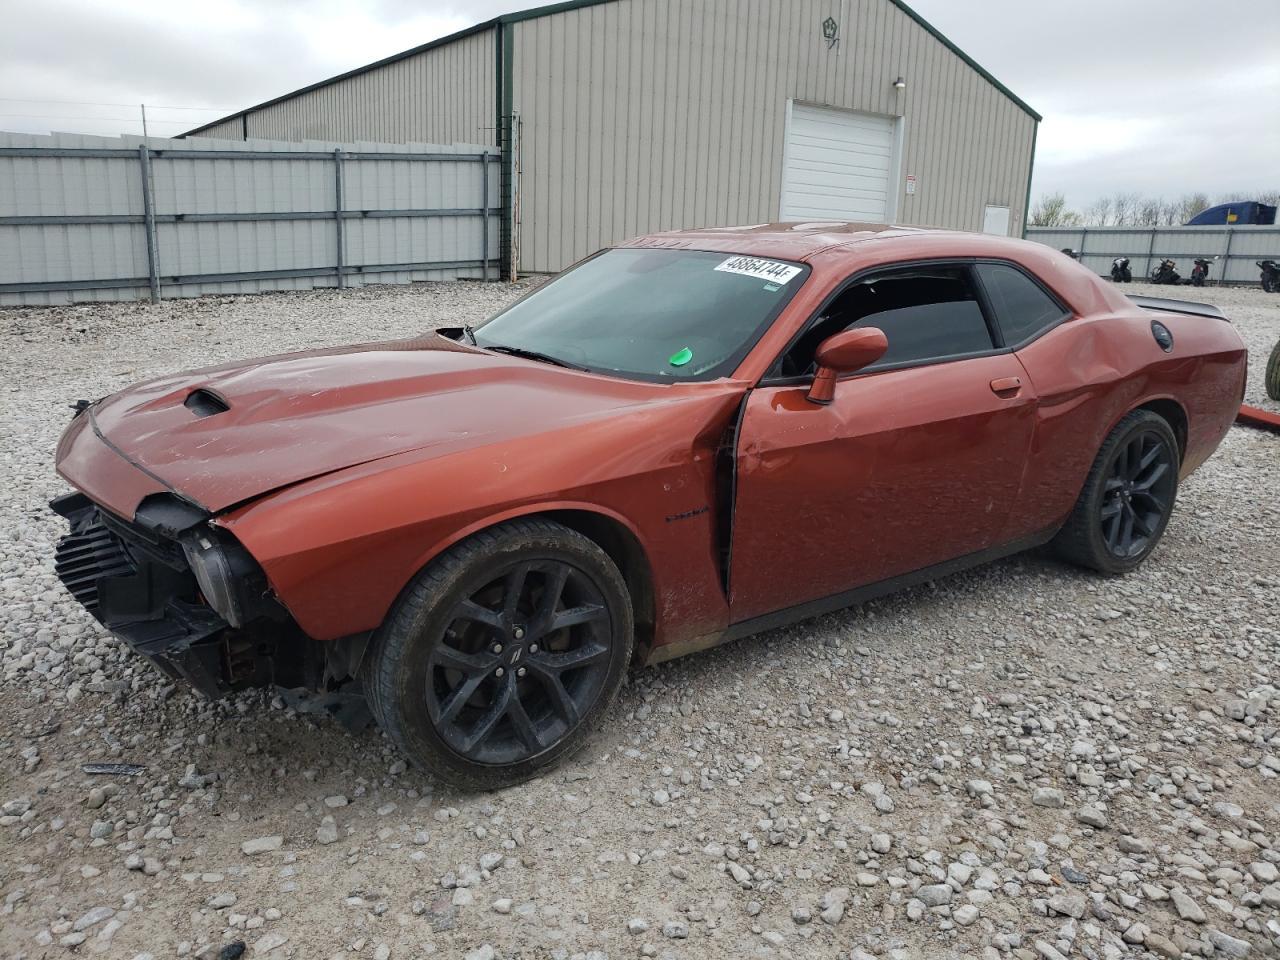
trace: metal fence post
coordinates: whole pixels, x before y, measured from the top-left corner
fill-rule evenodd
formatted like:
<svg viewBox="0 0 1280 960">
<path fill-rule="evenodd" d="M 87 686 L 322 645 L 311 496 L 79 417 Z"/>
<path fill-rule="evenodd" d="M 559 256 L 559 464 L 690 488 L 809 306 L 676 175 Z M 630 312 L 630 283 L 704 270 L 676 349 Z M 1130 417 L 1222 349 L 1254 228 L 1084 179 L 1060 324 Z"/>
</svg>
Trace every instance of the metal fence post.
<svg viewBox="0 0 1280 960">
<path fill-rule="evenodd" d="M 487 151 L 482 154 L 481 171 L 482 192 L 481 205 L 482 211 L 481 240 L 482 280 L 487 281 L 489 277 L 489 186 L 488 180 L 489 172 L 489 155 Z"/>
<path fill-rule="evenodd" d="M 1152 228 L 1151 232 L 1147 257 L 1146 270 L 1146 275 L 1149 279 L 1152 273 L 1154 254 L 1154 249 L 1157 233 L 1157 228 Z"/>
<path fill-rule="evenodd" d="M 344 263 L 343 189 L 342 184 L 342 149 L 334 150 L 335 233 L 336 245 L 336 263 L 335 268 L 337 289 L 345 288 Z"/>
<path fill-rule="evenodd" d="M 1225 228 L 1226 239 L 1224 250 L 1222 255 L 1223 263 L 1219 281 L 1219 286 L 1224 285 L 1227 279 L 1227 272 L 1229 265 L 1230 253 L 1234 231 L 1234 228 L 1229 226 Z"/>
<path fill-rule="evenodd" d="M 145 239 L 148 265 L 148 279 L 150 291 L 150 298 L 153 303 L 161 299 L 157 260 L 154 211 L 148 147 L 145 142 L 138 149 L 141 173 Z"/>
</svg>

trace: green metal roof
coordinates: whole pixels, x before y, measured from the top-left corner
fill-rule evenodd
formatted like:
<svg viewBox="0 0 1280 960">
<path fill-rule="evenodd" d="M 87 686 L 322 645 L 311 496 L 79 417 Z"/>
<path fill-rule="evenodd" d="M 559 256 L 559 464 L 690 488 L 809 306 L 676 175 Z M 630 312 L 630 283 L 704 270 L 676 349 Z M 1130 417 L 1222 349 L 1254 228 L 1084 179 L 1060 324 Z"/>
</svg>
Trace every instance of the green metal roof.
<svg viewBox="0 0 1280 960">
<path fill-rule="evenodd" d="M 376 69 L 499 26 L 616 1 L 612 0 L 564 0 L 558 2 L 498 16 L 438 39 L 246 108 L 183 133 L 179 137 L 184 137 L 315 90 Z M 1033 109 L 902 0 L 888 0 L 922 27 L 1014 103 L 1038 122 L 1043 118 Z"/>
</svg>

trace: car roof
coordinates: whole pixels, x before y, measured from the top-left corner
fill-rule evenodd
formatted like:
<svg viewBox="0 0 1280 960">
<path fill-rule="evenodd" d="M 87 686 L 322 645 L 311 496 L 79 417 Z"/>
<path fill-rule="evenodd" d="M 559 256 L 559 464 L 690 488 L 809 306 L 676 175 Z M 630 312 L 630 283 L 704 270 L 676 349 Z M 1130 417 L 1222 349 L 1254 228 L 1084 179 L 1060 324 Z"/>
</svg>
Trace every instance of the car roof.
<svg viewBox="0 0 1280 960">
<path fill-rule="evenodd" d="M 1023 241 L 938 228 L 837 221 L 809 221 L 772 223 L 729 227 L 712 227 L 662 232 L 635 238 L 619 245 L 625 247 L 653 247 L 699 249 L 806 262 L 820 253 L 836 248 L 855 248 L 869 241 L 876 241 L 877 254 L 887 259 L 910 256 L 928 248 L 927 255 L 991 255 L 1001 252 L 1009 253 L 1025 246 Z"/>
<path fill-rule="evenodd" d="M 936 228 L 835 221 L 818 221 L 680 230 L 641 236 L 618 246 L 697 250 L 812 263 L 817 271 L 834 271 L 837 276 L 872 267 L 932 259 L 985 258 L 1013 262 L 1032 272 L 1077 314 L 1132 310 L 1132 303 L 1080 263 L 1047 245 L 1022 239 Z"/>
</svg>

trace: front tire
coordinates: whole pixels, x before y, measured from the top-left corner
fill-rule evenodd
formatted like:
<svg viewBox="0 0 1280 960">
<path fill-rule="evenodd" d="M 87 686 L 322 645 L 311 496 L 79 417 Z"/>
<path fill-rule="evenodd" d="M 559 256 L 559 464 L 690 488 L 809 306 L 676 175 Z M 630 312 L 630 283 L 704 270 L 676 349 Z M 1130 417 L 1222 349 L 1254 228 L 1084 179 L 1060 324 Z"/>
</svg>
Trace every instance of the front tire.
<svg viewBox="0 0 1280 960">
<path fill-rule="evenodd" d="M 1140 565 L 1151 553 L 1162 536 L 1172 512 L 1177 493 L 1179 462 L 1178 443 L 1169 425 L 1162 417 L 1148 410 L 1135 410 L 1125 416 L 1104 442 L 1089 473 L 1072 514 L 1052 544 L 1058 554 L 1069 561 L 1111 576 L 1126 573 Z"/>
<path fill-rule="evenodd" d="M 494 789 L 525 781 L 577 749 L 618 692 L 633 650 L 633 614 L 623 577 L 605 552 L 589 538 L 544 518 L 507 522 L 454 545 L 423 570 L 407 589 L 373 639 L 362 671 L 373 714 L 408 759 L 464 789 Z"/>
</svg>

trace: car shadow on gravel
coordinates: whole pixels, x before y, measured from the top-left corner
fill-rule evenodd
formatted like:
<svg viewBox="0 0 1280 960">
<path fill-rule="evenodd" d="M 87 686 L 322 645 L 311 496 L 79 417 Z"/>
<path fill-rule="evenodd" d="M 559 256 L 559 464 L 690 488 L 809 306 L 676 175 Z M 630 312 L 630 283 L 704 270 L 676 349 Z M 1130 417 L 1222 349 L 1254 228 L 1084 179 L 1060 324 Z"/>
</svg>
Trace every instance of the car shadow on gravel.
<svg viewBox="0 0 1280 960">
<path fill-rule="evenodd" d="M 937 622 L 943 631 L 958 609 L 1008 610 L 1010 623 L 1021 610 L 1010 597 L 1021 595 L 1030 584 L 1097 577 L 1057 560 L 1048 549 L 1041 548 L 791 625 L 742 638 L 702 652 L 651 667 L 634 667 L 614 705 L 575 756 L 530 781 L 551 784 L 590 778 L 593 765 L 625 748 L 636 722 L 655 714 L 670 715 L 673 723 L 708 704 L 726 703 L 728 688 L 760 678 L 762 669 L 785 676 L 795 689 L 804 689 L 816 647 L 829 647 L 836 656 L 848 650 L 864 660 L 867 675 L 876 676 L 878 663 L 894 674 L 905 655 L 922 656 L 918 638 L 913 638 L 911 650 L 894 649 L 904 625 L 925 621 Z M 269 690 L 242 695 L 236 700 L 240 723 L 224 728 L 206 762 L 230 773 L 241 765 L 240 776 L 265 773 L 254 757 L 288 757 L 291 768 L 313 773 L 316 792 L 352 779 L 372 786 L 385 778 L 398 759 L 392 744 L 373 723 L 355 733 L 330 716 L 294 712 Z M 441 803 L 462 802 L 485 795 L 461 791 L 433 776 L 430 770 L 410 768 L 398 777 L 398 785 Z M 929 655 L 982 655 L 986 650 L 958 650 L 938 641 Z M 327 787 L 325 772 L 344 771 Z"/>
</svg>

